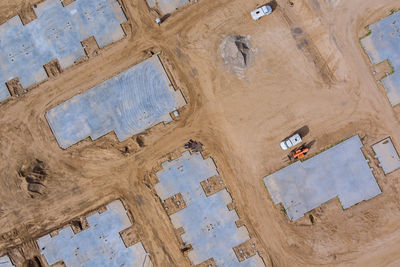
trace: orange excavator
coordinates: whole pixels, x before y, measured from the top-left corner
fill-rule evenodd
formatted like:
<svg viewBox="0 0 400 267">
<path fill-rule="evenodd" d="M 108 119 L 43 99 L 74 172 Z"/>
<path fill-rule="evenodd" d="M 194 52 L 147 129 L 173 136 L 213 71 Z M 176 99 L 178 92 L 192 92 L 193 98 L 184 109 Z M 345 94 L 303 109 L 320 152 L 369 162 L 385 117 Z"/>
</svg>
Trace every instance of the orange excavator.
<svg viewBox="0 0 400 267">
<path fill-rule="evenodd" d="M 301 149 L 297 150 L 296 151 L 293 156 L 294 159 L 300 159 L 304 158 L 306 154 L 309 150 L 310 149 L 306 147 L 306 148 Z"/>
<path fill-rule="evenodd" d="M 297 149 L 292 151 L 288 156 L 290 160 L 295 160 L 304 158 L 307 153 L 309 152 L 309 148 L 304 145 Z"/>
</svg>

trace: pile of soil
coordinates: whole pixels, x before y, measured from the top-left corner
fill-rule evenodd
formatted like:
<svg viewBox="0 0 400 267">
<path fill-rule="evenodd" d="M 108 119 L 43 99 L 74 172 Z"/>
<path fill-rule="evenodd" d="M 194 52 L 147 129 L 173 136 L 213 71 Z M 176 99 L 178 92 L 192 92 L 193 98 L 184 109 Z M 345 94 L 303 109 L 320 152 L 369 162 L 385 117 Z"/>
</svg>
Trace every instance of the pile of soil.
<svg viewBox="0 0 400 267">
<path fill-rule="evenodd" d="M 48 175 L 47 165 L 43 161 L 36 159 L 28 164 L 22 166 L 18 172 L 21 177 L 25 178 L 27 185 L 27 189 L 29 193 L 32 198 L 45 194 L 46 190 L 45 181 Z"/>
<path fill-rule="evenodd" d="M 240 79 L 245 77 L 245 73 L 247 68 L 253 63 L 254 59 L 254 50 L 252 49 L 249 36 L 246 37 L 238 35 L 232 35 L 223 40 L 220 46 L 222 58 L 224 59 L 224 65 L 228 70 L 237 75 Z"/>
</svg>

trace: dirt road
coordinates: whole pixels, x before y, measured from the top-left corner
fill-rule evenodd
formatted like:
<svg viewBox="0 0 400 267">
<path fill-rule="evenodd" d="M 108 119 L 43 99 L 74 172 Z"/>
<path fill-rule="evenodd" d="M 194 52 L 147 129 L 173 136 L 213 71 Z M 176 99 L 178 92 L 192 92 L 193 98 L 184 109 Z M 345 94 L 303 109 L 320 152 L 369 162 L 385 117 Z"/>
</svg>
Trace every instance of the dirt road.
<svg viewBox="0 0 400 267">
<path fill-rule="evenodd" d="M 400 7 L 397 0 L 326 0 L 322 1 L 310 0 L 296 1 L 293 8 L 285 0 L 277 1 L 278 6 L 272 15 L 255 22 L 248 13 L 263 2 L 255 0 L 203 0 L 175 13 L 160 26 L 154 23 L 155 14 L 150 11 L 143 0 L 122 1 L 130 25 L 125 39 L 102 50 L 100 55 L 64 71 L 61 75 L 45 82 L 18 99 L 12 99 L 0 105 L 0 249 L 5 252 L 12 247 L 45 234 L 75 217 L 117 198 L 122 198 L 132 212 L 144 246 L 150 253 L 155 266 L 191 266 L 181 252 L 171 224 L 152 188 L 151 175 L 172 152 L 179 153 L 187 140 L 191 138 L 203 142 L 208 156 L 212 156 L 232 195 L 240 217 L 245 221 L 251 235 L 260 239 L 264 259 L 269 266 L 348 265 L 377 266 L 398 264 L 400 244 L 400 205 L 398 171 L 386 176 L 378 169 L 368 146 L 390 135 L 396 147 L 400 147 L 399 107 L 392 108 L 382 87 L 374 80 L 368 59 L 360 47 L 358 38 L 364 34 L 364 27 Z M 94 142 L 86 140 L 66 150 L 60 149 L 44 117 L 47 110 L 86 90 L 148 57 L 150 51 L 162 51 L 162 57 L 188 102 L 178 121 L 154 127 L 142 135 L 145 146 L 140 148 L 134 136 L 121 144 L 112 133 Z M 285 166 L 285 154 L 279 147 L 280 140 L 306 124 L 310 130 L 305 141 L 316 141 L 311 154 L 358 133 L 366 146 L 365 154 L 372 162 L 374 173 L 383 192 L 380 196 L 344 211 L 336 198 L 311 212 L 315 222 L 311 223 L 308 216 L 294 223 L 289 221 L 279 207 L 274 205 L 262 181 L 263 177 Z M 219 45 L 230 34 L 249 35 L 255 54 L 254 64 L 247 70 L 245 79 L 240 79 L 224 68 Z M 38 158 L 48 166 L 43 196 L 27 192 L 27 182 L 19 173 L 22 167 L 33 165 Z M 1 22 L 21 11 L 19 7 L 28 5 L 29 1 L 3 1 L 0 5 Z"/>
</svg>

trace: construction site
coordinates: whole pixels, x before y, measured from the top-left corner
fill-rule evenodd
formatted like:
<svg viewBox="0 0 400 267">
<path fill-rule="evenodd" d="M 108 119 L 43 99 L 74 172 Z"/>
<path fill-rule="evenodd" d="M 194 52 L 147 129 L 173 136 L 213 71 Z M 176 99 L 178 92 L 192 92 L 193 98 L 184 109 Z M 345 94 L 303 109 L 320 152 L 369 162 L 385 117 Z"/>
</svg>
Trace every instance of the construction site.
<svg viewBox="0 0 400 267">
<path fill-rule="evenodd" d="M 400 266 L 400 158 L 398 153 L 400 146 L 400 2 L 395 0 L 303 0 L 299 1 L 219 0 L 17 0 L 0 2 L 0 216 L 0 267 L 151 266 L 252 266 Z"/>
</svg>

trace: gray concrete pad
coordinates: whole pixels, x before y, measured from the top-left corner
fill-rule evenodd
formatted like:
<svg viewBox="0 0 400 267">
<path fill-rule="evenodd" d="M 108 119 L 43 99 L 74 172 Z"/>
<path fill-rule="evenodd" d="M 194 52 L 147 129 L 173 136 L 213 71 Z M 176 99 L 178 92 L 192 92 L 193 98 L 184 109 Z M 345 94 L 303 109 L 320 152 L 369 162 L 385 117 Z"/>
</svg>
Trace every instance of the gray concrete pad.
<svg viewBox="0 0 400 267">
<path fill-rule="evenodd" d="M 63 261 L 67 267 L 80 266 L 92 267 L 107 266 L 113 266 L 117 267 L 124 266 L 143 266 L 144 261 L 148 261 L 148 257 L 147 253 L 140 242 L 127 248 L 124 244 L 120 236 L 119 232 L 131 226 L 131 224 L 126 212 L 121 202 L 118 200 L 107 205 L 107 211 L 100 214 L 97 213 L 87 218 L 90 227 L 75 235 L 70 227 L 64 228 L 59 234 L 53 237 L 47 235 L 38 239 L 37 243 L 42 254 L 50 265 L 57 263 L 56 262 Z"/>
<path fill-rule="evenodd" d="M 270 175 L 266 176 L 263 180 L 275 204 L 282 203 L 288 215 L 291 220 L 296 220 L 304 216 L 305 213 L 319 206 L 323 203 L 333 198 L 338 197 L 344 210 L 364 200 L 367 200 L 381 193 L 380 189 L 362 152 L 360 148 L 363 146 L 357 135 L 303 162 L 298 161 Z"/>
<path fill-rule="evenodd" d="M 15 16 L 0 26 L 0 102 L 9 96 L 5 83 L 10 80 L 17 77 L 24 88 L 45 80 L 47 76 L 43 66 L 54 59 L 58 59 L 62 68 L 66 68 L 72 65 L 77 60 L 86 55 L 80 42 L 93 35 L 101 47 L 123 38 L 124 34 L 120 24 L 126 20 L 124 13 L 116 0 L 77 0 L 63 8 L 60 0 L 46 0 L 33 9 L 38 18 L 26 25 L 22 24 L 19 16 Z"/>
<path fill-rule="evenodd" d="M 400 12 L 397 12 L 369 26 L 371 34 L 361 40 L 362 45 L 369 56 L 373 64 L 377 64 L 385 60 L 389 60 L 394 69 L 394 73 L 382 79 L 382 82 L 387 92 L 387 95 L 393 107 L 394 106 L 400 103 L 400 26 Z"/>
<path fill-rule="evenodd" d="M 388 137 L 374 145 L 372 147 L 380 163 L 380 165 L 383 169 L 385 174 L 391 173 L 392 172 L 400 168 L 400 159 L 398 154 L 392 142 L 390 137 Z"/>
<path fill-rule="evenodd" d="M 14 266 L 11 262 L 8 256 L 9 255 L 5 255 L 1 257 L 0 258 L 0 267 L 14 267 Z"/>
<path fill-rule="evenodd" d="M 5 83 L 4 84 L 0 84 L 0 102 L 1 102 L 7 99 L 11 96 L 7 87 Z M 2 78 L 0 76 L 0 78 L 1 80 Z M 1 76 L 1 73 L 0 75 Z"/>
<path fill-rule="evenodd" d="M 191 154 L 185 151 L 180 158 L 162 164 L 163 169 L 156 174 L 160 182 L 154 186 L 162 201 L 180 192 L 187 206 L 183 209 L 171 215 L 170 217 L 175 229 L 182 227 L 185 232 L 182 236 L 182 240 L 187 244 L 191 244 L 193 248 L 188 254 L 189 258 L 194 265 L 201 263 L 212 257 L 218 266 L 265 266 L 261 258 L 258 254 L 243 261 L 239 262 L 233 250 L 234 247 L 243 243 L 249 239 L 249 235 L 247 230 L 244 226 L 237 228 L 234 222 L 239 219 L 235 210 L 229 211 L 227 205 L 232 202 L 231 196 L 225 189 L 207 197 L 200 183 L 205 180 L 213 176 L 219 176 L 212 158 L 204 159 L 200 153 Z"/>
<path fill-rule="evenodd" d="M 148 5 L 152 8 L 158 7 L 158 8 L 162 13 L 163 15 L 171 13 L 174 11 L 178 8 L 190 2 L 188 1 L 190 0 L 158 0 L 157 2 L 153 0 L 147 0 Z"/>
<path fill-rule="evenodd" d="M 87 91 L 72 98 L 47 112 L 46 117 L 51 128 L 60 146 L 64 149 L 88 137 L 94 140 L 114 130 L 120 142 L 133 135 L 137 134 L 161 122 L 167 123 L 172 120 L 170 113 L 185 105 L 186 103 L 180 91 L 175 91 L 158 57 L 153 56 Z"/>
</svg>

